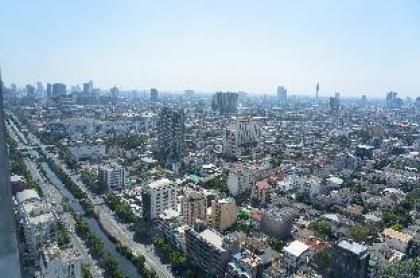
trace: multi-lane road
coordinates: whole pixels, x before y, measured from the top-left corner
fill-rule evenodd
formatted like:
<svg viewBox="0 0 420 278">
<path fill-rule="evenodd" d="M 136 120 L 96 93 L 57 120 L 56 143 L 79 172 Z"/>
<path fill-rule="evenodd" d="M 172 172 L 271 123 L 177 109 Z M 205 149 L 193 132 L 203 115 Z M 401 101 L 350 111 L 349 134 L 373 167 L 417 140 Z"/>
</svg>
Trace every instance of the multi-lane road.
<svg viewBox="0 0 420 278">
<path fill-rule="evenodd" d="M 51 209 L 55 215 L 59 216 L 60 219 L 69 230 L 70 241 L 72 245 L 79 253 L 83 262 L 88 262 L 92 266 L 90 269 L 92 276 L 96 278 L 103 277 L 103 271 L 98 266 L 96 262 L 88 253 L 87 248 L 79 237 L 75 233 L 72 218 L 69 213 L 64 211 L 63 206 L 63 197 L 60 192 L 55 186 L 48 182 L 40 172 L 33 160 L 25 157 L 23 160 L 28 170 L 34 181 L 38 183 L 47 202 L 51 204 Z M 25 148 L 27 143 L 23 138 L 24 138 L 22 134 L 17 134 L 17 128 L 9 125 L 9 134 L 18 143 L 18 148 Z"/>
<path fill-rule="evenodd" d="M 159 277 L 174 277 L 170 269 L 170 265 L 162 264 L 159 258 L 157 257 L 152 248 L 148 248 L 147 246 L 134 241 L 132 232 L 127 229 L 124 224 L 119 223 L 116 219 L 114 215 L 104 203 L 103 197 L 93 195 L 91 191 L 81 182 L 79 175 L 69 170 L 65 164 L 54 154 L 49 152 L 46 145 L 42 144 L 36 136 L 29 132 L 26 138 L 27 141 L 20 140 L 20 147 L 25 147 L 34 146 L 38 147 L 42 154 L 51 159 L 68 175 L 77 186 L 86 193 L 88 198 L 95 205 L 95 211 L 100 217 L 104 228 L 114 237 L 124 244 L 131 250 L 133 254 L 139 255 L 143 255 L 147 266 L 156 271 Z M 18 127 L 15 126 L 10 128 L 17 132 L 21 133 Z M 47 194 L 55 194 L 46 190 Z M 16 139 L 20 137 L 15 135 Z M 54 196 L 53 200 L 58 197 Z"/>
</svg>

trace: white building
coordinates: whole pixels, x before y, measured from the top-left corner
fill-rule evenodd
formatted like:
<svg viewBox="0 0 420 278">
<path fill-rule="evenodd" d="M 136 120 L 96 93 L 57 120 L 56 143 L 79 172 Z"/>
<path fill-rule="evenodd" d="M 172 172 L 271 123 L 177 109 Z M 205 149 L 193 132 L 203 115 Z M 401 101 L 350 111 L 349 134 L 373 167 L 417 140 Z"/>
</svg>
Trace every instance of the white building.
<svg viewBox="0 0 420 278">
<path fill-rule="evenodd" d="M 295 240 L 284 248 L 284 260 L 287 265 L 288 269 L 297 269 L 299 266 L 304 264 L 308 262 L 310 254 L 310 251 L 309 246 L 302 242 L 298 240 Z"/>
<path fill-rule="evenodd" d="M 142 192 L 143 212 L 143 216 L 148 219 L 154 219 L 166 210 L 169 209 L 177 210 L 177 203 L 176 199 L 177 193 L 177 188 L 175 184 L 171 181 L 163 177 L 162 179 L 154 181 L 143 188 Z"/>
<path fill-rule="evenodd" d="M 77 160 L 88 159 L 97 159 L 101 157 L 105 156 L 105 149 L 106 149 L 104 144 L 96 144 L 92 145 L 82 144 L 76 144 L 78 145 L 71 146 L 70 145 L 69 150 L 73 158 L 73 159 Z"/>
<path fill-rule="evenodd" d="M 62 250 L 57 245 L 53 245 L 43 249 L 41 253 L 41 274 L 40 276 L 44 278 L 82 278 L 82 269 L 81 271 L 82 260 L 80 256 L 74 248 L 70 248 Z"/>
<path fill-rule="evenodd" d="M 35 258 L 39 252 L 41 247 L 48 245 L 56 241 L 57 237 L 57 216 L 52 212 L 49 204 L 43 200 L 41 200 L 38 194 L 33 190 L 25 190 L 16 195 L 16 199 L 18 208 L 18 214 L 19 222 L 23 229 L 26 244 L 25 246 L 29 258 Z"/>
<path fill-rule="evenodd" d="M 121 189 L 125 187 L 125 169 L 120 166 L 116 165 L 108 166 L 110 165 L 106 166 L 99 166 L 98 169 L 98 179 L 101 185 L 109 190 L 110 189 Z"/>
<path fill-rule="evenodd" d="M 240 194 L 248 191 L 252 188 L 256 181 L 256 178 L 253 169 L 242 165 L 237 165 L 230 169 L 227 181 L 228 190 L 234 197 Z"/>
<path fill-rule="evenodd" d="M 252 118 L 240 118 L 235 122 L 230 125 L 228 129 L 226 129 L 222 139 L 223 141 L 223 154 L 228 157 L 237 157 L 240 153 L 240 148 L 250 148 L 254 150 L 259 146 L 261 134 L 260 126 L 258 121 Z"/>
</svg>

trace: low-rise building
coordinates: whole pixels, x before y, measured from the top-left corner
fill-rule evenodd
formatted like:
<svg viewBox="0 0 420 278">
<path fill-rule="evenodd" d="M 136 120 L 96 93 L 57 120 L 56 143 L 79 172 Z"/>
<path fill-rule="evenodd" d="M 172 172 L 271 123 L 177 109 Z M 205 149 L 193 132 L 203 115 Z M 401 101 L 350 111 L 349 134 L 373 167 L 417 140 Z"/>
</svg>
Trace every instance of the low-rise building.
<svg viewBox="0 0 420 278">
<path fill-rule="evenodd" d="M 302 242 L 298 240 L 295 240 L 285 247 L 284 248 L 284 260 L 287 265 L 288 270 L 294 270 L 298 269 L 301 265 L 307 263 L 310 255 L 310 251 L 309 246 Z"/>
<path fill-rule="evenodd" d="M 46 201 L 41 199 L 37 193 L 33 190 L 25 190 L 22 192 L 18 193 L 16 197 L 18 209 L 18 218 L 24 234 L 26 251 L 29 259 L 32 260 L 37 260 L 40 248 L 49 245 L 57 240 L 57 217 L 52 211 L 50 206 Z"/>
<path fill-rule="evenodd" d="M 228 263 L 225 275 L 225 277 L 239 277 L 258 278 L 262 277 L 263 267 L 263 260 L 258 256 L 254 253 L 246 249 L 245 251 L 237 253 L 233 255 L 233 261 Z"/>
<path fill-rule="evenodd" d="M 82 262 L 80 255 L 74 248 L 60 249 L 57 245 L 53 245 L 43 249 L 41 253 L 41 278 L 82 278 L 82 272 L 81 268 Z"/>
<path fill-rule="evenodd" d="M 396 231 L 390 228 L 386 228 L 383 232 L 385 243 L 392 249 L 405 253 L 408 251 L 409 246 L 413 239 L 414 238 L 410 235 L 402 232 Z"/>
</svg>

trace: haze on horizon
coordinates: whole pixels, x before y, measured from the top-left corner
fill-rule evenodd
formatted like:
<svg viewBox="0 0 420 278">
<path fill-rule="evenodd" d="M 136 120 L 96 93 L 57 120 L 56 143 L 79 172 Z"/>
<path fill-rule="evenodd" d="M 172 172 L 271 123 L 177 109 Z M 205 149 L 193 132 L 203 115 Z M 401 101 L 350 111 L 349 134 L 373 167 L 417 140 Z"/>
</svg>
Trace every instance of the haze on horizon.
<svg viewBox="0 0 420 278">
<path fill-rule="evenodd" d="M 319 80 L 323 97 L 338 90 L 344 96 L 384 96 L 387 91 L 394 90 L 402 96 L 420 96 L 420 0 L 394 1 L 390 0 L 300 1 L 285 1 L 275 0 L 259 1 L 243 0 L 221 1 L 181 0 L 177 1 L 95 0 L 49 1 L 45 0 L 25 1 L 3 0 L 0 4 L 0 25 L 2 29 L 0 48 L 0 62 L 6 84 L 16 83 L 20 86 L 38 81 L 63 82 L 69 85 L 94 80 L 95 85 L 105 89 L 115 85 L 123 89 L 146 89 L 154 87 L 164 91 L 191 89 L 200 91 L 237 90 L 265 94 L 274 94 L 277 86 L 284 85 L 290 93 L 312 94 Z"/>
</svg>

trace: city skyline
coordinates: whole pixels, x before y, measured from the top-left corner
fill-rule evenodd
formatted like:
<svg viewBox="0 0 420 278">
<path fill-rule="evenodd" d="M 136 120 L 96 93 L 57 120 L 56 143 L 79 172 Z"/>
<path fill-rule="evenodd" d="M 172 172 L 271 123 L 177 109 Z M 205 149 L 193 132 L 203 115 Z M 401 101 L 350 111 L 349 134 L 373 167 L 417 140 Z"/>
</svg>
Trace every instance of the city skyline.
<svg viewBox="0 0 420 278">
<path fill-rule="evenodd" d="M 193 1 L 161 2 L 126 1 L 119 3 L 108 1 L 72 1 L 67 3 L 46 1 L 27 2 L 5 1 L 0 4 L 0 23 L 4 28 L 3 38 L 7 38 L 0 46 L 0 59 L 7 85 L 15 83 L 22 87 L 37 80 L 72 84 L 81 83 L 91 79 L 101 88 L 106 89 L 116 85 L 124 90 L 157 88 L 163 91 L 180 91 L 187 89 L 209 92 L 230 90 L 274 95 L 277 87 L 282 85 L 292 94 L 315 95 L 315 85 L 320 82 L 320 97 L 326 97 L 338 91 L 344 96 L 367 96 L 383 97 L 389 90 L 396 90 L 400 96 L 418 97 L 420 81 L 415 74 L 420 71 L 420 31 L 417 27 L 420 23 L 420 1 L 403 2 L 383 1 L 349 1 L 337 3 L 330 1 L 288 3 L 284 1 L 267 1 L 259 3 L 249 1 L 233 2 L 214 1 L 210 3 Z"/>
</svg>

